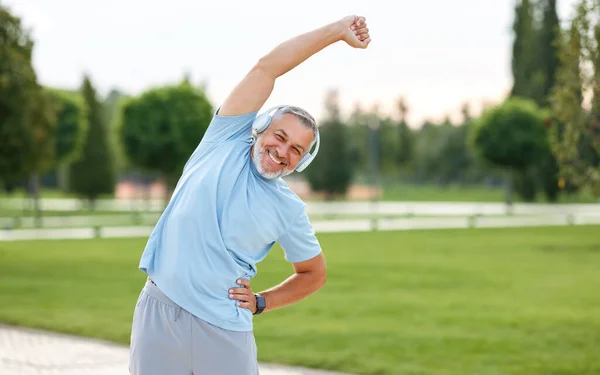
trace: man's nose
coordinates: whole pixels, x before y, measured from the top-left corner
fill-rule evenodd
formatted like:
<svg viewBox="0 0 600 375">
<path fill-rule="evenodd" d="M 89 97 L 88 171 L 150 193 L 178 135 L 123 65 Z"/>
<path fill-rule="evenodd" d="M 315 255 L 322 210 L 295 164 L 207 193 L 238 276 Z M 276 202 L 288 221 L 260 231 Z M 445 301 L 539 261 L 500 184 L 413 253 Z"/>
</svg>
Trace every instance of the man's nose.
<svg viewBox="0 0 600 375">
<path fill-rule="evenodd" d="M 277 146 L 277 153 L 279 158 L 284 159 L 285 159 L 286 162 L 288 158 L 287 157 L 289 150 L 289 145 L 283 144 L 281 144 Z"/>
<path fill-rule="evenodd" d="M 277 147 L 278 156 L 283 158 L 284 157 L 286 156 L 289 149 L 289 146 L 285 144 L 279 144 Z"/>
</svg>

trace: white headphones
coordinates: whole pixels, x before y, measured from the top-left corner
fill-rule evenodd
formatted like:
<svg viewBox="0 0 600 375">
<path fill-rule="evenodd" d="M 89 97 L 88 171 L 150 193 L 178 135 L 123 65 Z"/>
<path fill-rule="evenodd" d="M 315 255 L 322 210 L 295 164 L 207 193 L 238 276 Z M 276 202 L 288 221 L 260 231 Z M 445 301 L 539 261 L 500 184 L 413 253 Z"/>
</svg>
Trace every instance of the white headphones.
<svg viewBox="0 0 600 375">
<path fill-rule="evenodd" d="M 274 115 L 279 109 L 287 107 L 286 105 L 280 105 L 271 108 L 258 116 L 255 120 L 252 127 L 254 132 L 257 134 L 261 133 L 266 130 L 271 123 Z M 315 147 L 314 152 L 311 153 L 310 150 L 306 153 L 298 164 L 295 169 L 298 172 L 302 172 L 305 168 L 309 166 L 316 156 L 317 156 L 320 144 L 320 137 L 318 129 L 316 131 L 316 136 Z"/>
</svg>

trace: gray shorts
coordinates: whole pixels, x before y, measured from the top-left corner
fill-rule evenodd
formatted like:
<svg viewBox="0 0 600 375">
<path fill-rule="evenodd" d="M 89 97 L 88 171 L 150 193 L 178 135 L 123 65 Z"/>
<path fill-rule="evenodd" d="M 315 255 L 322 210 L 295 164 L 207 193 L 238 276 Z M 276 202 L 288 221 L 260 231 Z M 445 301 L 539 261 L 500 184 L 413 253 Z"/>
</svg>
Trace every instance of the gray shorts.
<svg viewBox="0 0 600 375">
<path fill-rule="evenodd" d="M 239 332 L 221 329 L 194 316 L 177 305 L 159 290 L 151 281 L 147 281 L 139 297 L 134 312 L 131 336 L 129 372 L 133 375 L 258 375 L 257 349 L 253 332 Z"/>
</svg>

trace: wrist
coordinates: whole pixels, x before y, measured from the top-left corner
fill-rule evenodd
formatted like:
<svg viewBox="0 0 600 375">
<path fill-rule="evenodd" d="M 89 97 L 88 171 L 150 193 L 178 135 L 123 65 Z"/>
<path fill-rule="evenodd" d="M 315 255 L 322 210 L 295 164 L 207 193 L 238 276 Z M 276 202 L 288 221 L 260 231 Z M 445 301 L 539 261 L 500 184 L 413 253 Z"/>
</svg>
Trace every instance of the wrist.
<svg viewBox="0 0 600 375">
<path fill-rule="evenodd" d="M 329 27 L 334 42 L 342 41 L 344 39 L 345 31 L 346 27 L 343 19 L 338 21 L 337 21 L 330 24 Z"/>
<path fill-rule="evenodd" d="M 263 313 L 266 308 L 266 301 L 265 297 L 258 293 L 254 293 L 256 302 L 255 310 L 256 309 L 253 315 L 257 315 Z"/>
</svg>

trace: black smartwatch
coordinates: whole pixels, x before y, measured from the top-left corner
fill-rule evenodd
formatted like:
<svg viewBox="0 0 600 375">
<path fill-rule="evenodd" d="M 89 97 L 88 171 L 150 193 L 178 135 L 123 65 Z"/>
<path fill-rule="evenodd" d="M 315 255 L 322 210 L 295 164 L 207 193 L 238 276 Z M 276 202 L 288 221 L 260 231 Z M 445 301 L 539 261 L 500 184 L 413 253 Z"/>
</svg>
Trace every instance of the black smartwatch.
<svg viewBox="0 0 600 375">
<path fill-rule="evenodd" d="M 266 305 L 265 298 L 259 294 L 256 294 L 255 292 L 256 302 L 256 311 L 253 315 L 257 315 L 263 312 L 266 307 Z"/>
</svg>

